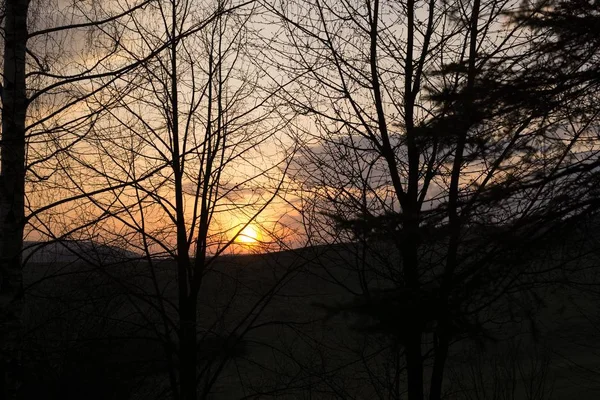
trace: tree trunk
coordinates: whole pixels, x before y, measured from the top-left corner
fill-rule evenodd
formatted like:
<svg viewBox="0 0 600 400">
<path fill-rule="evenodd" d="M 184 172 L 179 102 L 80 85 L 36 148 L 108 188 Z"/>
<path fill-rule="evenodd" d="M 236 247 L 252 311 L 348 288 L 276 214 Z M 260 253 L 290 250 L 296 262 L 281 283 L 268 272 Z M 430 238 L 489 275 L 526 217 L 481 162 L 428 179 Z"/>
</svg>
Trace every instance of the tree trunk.
<svg viewBox="0 0 600 400">
<path fill-rule="evenodd" d="M 435 355 L 433 368 L 431 376 L 431 383 L 429 400 L 441 400 L 442 392 L 444 371 L 449 349 L 449 336 L 442 330 L 437 339 L 437 342 L 435 346 Z"/>
<path fill-rule="evenodd" d="M 419 270 L 418 272 L 419 261 L 418 248 L 419 248 L 418 213 L 416 191 L 411 189 L 410 191 L 412 196 L 405 202 L 403 210 L 405 218 L 404 223 L 404 232 L 400 239 L 400 244 L 403 255 L 402 257 L 405 286 L 417 294 L 420 290 Z M 421 310 L 415 310 L 416 312 L 407 321 L 407 331 L 405 337 L 405 353 L 407 372 L 408 400 L 424 400 L 423 379 L 422 334 L 423 330 Z"/>
<path fill-rule="evenodd" d="M 5 0 L 4 53 L 4 78 L 2 90 L 2 135 L 0 145 L 0 284 L 0 339 L 1 345 L 0 366 L 2 377 L 2 394 L 4 399 L 15 399 L 20 385 L 20 370 L 19 343 L 23 295 L 21 254 L 23 245 L 25 157 L 25 119 L 27 104 L 25 78 L 25 63 L 27 35 L 27 15 L 29 0 Z"/>
<path fill-rule="evenodd" d="M 197 400 L 197 394 L 196 372 L 197 358 L 196 318 L 196 295 L 192 295 L 188 297 L 184 308 L 180 309 L 180 347 L 179 351 L 180 363 L 180 368 L 181 400 Z"/>
<path fill-rule="evenodd" d="M 407 328 L 411 331 L 407 335 L 406 340 L 405 359 L 406 357 L 407 372 L 408 400 L 423 400 L 423 363 L 421 349 L 421 332 L 419 328 Z"/>
</svg>

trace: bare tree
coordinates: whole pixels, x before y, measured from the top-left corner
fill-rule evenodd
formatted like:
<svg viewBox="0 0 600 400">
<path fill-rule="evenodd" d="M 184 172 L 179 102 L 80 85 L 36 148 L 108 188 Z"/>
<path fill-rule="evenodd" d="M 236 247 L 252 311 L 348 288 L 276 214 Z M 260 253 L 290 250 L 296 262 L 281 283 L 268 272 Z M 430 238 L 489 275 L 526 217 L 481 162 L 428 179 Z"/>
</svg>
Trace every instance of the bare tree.
<svg viewBox="0 0 600 400">
<path fill-rule="evenodd" d="M 396 381 L 384 396 L 401 397 L 404 370 L 409 399 L 442 398 L 444 371 L 452 343 L 463 338 L 485 337 L 493 325 L 493 316 L 515 311 L 519 290 L 532 286 L 537 279 L 544 280 L 555 270 L 536 261 L 543 243 L 563 228 L 567 220 L 596 212 L 597 156 L 596 115 L 575 112 L 574 99 L 581 99 L 581 91 L 561 79 L 548 79 L 538 84 L 526 78 L 540 50 L 529 45 L 536 34 L 524 22 L 535 12 L 531 10 L 513 24 L 506 15 L 519 7 L 515 3 L 476 0 L 463 2 L 417 2 L 345 1 L 269 2 L 268 7 L 280 18 L 279 39 L 270 43 L 276 67 L 294 77 L 296 85 L 286 90 L 288 104 L 307 117 L 297 125 L 304 148 L 297 181 L 307 192 L 305 212 L 317 211 L 311 221 L 317 242 L 356 241 L 353 269 L 360 286 L 347 288 L 356 300 L 337 308 L 363 316 L 362 329 L 387 337 L 403 350 L 404 364 L 399 364 Z"/>
<path fill-rule="evenodd" d="M 115 78 L 142 63 L 127 64 L 115 56 L 115 48 L 103 46 L 113 39 L 115 22 L 139 11 L 152 1 L 145 0 L 117 8 L 114 3 L 46 1 L 3 1 L 3 58 L 1 170 L 2 186 L 0 197 L 0 212 L 2 223 L 0 238 L 0 258 L 2 277 L 0 284 L 1 304 L 2 361 L 3 387 L 7 398 L 13 398 L 19 385 L 19 336 L 23 303 L 22 266 L 23 235 L 27 235 L 36 240 L 43 239 L 44 221 L 53 220 L 52 211 L 68 202 L 70 196 L 57 168 L 61 159 L 77 145 L 101 116 L 98 111 L 81 107 L 83 101 L 103 89 L 94 83 L 101 79 Z M 86 46 L 93 40 L 94 46 Z"/>
<path fill-rule="evenodd" d="M 149 325 L 163 345 L 169 371 L 169 392 L 176 399 L 206 398 L 211 393 L 243 337 L 253 326 L 280 283 L 286 280 L 285 273 L 242 304 L 234 290 L 224 305 L 217 304 L 214 278 L 227 273 L 217 259 L 232 247 L 240 246 L 237 239 L 248 226 L 258 226 L 261 214 L 278 194 L 290 156 L 281 137 L 287 121 L 277 109 L 277 99 L 269 88 L 261 86 L 261 73 L 250 56 L 253 36 L 250 24 L 256 13 L 253 3 L 222 2 L 158 1 L 145 7 L 144 12 L 116 23 L 113 35 L 113 44 L 126 64 L 139 67 L 97 82 L 104 89 L 86 99 L 86 107 L 102 112 L 102 117 L 82 140 L 81 152 L 70 152 L 59 165 L 71 193 L 69 210 L 78 210 L 79 217 L 72 226 L 61 229 L 71 237 L 121 245 L 141 254 L 143 274 L 139 286 L 129 286 L 136 311 Z M 207 309 L 213 309 L 215 316 L 207 315 Z M 176 290 L 170 283 L 176 278 Z"/>
</svg>

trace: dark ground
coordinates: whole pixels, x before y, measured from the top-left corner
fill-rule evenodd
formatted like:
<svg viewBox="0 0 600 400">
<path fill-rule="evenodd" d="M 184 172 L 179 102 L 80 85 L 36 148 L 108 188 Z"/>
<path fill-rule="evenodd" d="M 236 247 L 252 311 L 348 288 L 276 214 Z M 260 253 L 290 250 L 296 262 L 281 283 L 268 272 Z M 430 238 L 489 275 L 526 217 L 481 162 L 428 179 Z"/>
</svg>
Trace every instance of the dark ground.
<svg viewBox="0 0 600 400">
<path fill-rule="evenodd" d="M 211 377 L 224 358 L 224 346 L 230 359 L 211 388 L 211 399 L 232 399 L 264 393 L 260 398 L 377 398 L 378 390 L 387 386 L 391 362 L 387 339 L 379 336 L 367 336 L 348 327 L 357 321 L 348 315 L 328 313 L 322 305 L 333 305 L 346 301 L 360 286 L 353 273 L 354 247 L 340 245 L 261 255 L 227 256 L 214 265 L 207 275 L 200 295 L 198 317 L 201 337 L 199 351 L 204 376 Z M 145 261 L 96 268 L 74 260 L 73 262 L 30 262 L 26 268 L 27 304 L 24 340 L 25 386 L 28 399 L 140 399 L 167 398 L 168 379 L 164 345 L 159 339 L 163 333 L 156 288 L 164 299 L 175 301 L 175 272 L 171 263 L 159 262 L 154 269 L 157 285 L 153 285 L 151 269 Z M 598 295 L 592 290 L 553 287 L 536 290 L 540 300 L 533 319 L 524 318 L 498 327 L 491 326 L 492 339 L 485 341 L 464 341 L 453 348 L 448 369 L 446 391 L 449 399 L 562 399 L 571 397 L 580 400 L 600 398 L 600 319 Z M 266 308 L 259 313 L 263 298 L 275 285 L 278 289 Z M 592 251 L 578 264 L 595 266 L 597 253 Z M 596 267 L 585 270 L 590 282 L 596 281 Z M 166 305 L 166 314 L 175 317 L 173 308 Z"/>
</svg>

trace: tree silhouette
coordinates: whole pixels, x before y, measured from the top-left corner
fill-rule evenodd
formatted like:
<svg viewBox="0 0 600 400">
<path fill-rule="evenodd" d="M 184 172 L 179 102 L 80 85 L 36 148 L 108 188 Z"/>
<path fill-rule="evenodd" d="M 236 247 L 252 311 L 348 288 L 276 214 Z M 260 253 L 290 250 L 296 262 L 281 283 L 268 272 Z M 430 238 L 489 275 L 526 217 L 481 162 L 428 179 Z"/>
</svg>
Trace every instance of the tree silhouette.
<svg viewBox="0 0 600 400">
<path fill-rule="evenodd" d="M 95 110 L 78 108 L 85 99 L 96 94 L 102 88 L 93 85 L 98 78 L 114 78 L 139 64 L 140 60 L 132 64 L 119 62 L 115 57 L 115 49 L 100 45 L 110 36 L 110 28 L 115 21 L 136 12 L 151 1 L 145 0 L 121 9 L 105 8 L 93 3 L 36 2 L 11 0 L 3 2 L 3 27 L 2 139 L 0 145 L 1 170 L 0 211 L 0 268 L 2 279 L 0 283 L 0 331 L 3 347 L 1 364 L 5 398 L 15 398 L 20 378 L 19 344 L 23 303 L 22 272 L 23 236 L 33 233 L 43 237 L 46 223 L 58 214 L 52 214 L 72 198 L 61 174 L 70 172 L 60 168 L 60 161 L 86 134 L 102 114 Z M 98 46 L 88 48 L 84 46 L 86 35 L 95 39 Z"/>
<path fill-rule="evenodd" d="M 594 184 L 597 180 L 596 115 L 577 111 L 579 102 L 589 101 L 578 82 L 536 72 L 544 65 L 532 61 L 546 53 L 534 45 L 547 34 L 531 28 L 538 12 L 495 1 L 475 1 L 452 3 L 409 1 L 401 5 L 388 2 L 283 2 L 270 5 L 282 22 L 280 36 L 287 38 L 272 45 L 275 51 L 287 57 L 273 57 L 277 68 L 295 77 L 297 85 L 287 90 L 287 102 L 312 122 L 299 126 L 302 158 L 298 160 L 297 183 L 304 188 L 305 212 L 316 212 L 310 219 L 315 242 L 333 243 L 346 240 L 357 243 L 351 266 L 362 285 L 355 299 L 339 308 L 346 313 L 353 308 L 368 329 L 384 334 L 403 349 L 409 399 L 442 398 L 444 371 L 452 344 L 460 339 L 490 336 L 495 314 L 509 313 L 516 305 L 512 300 L 559 265 L 544 270 L 529 253 L 564 228 L 567 221 L 594 214 L 599 202 Z M 400 373 L 395 383 L 384 389 L 394 398 L 401 397 Z M 519 10 L 519 19 L 507 21 L 507 14 Z"/>
<path fill-rule="evenodd" d="M 142 12 L 116 24 L 115 32 L 125 32 L 113 38 L 112 45 L 127 62 L 139 66 L 120 75 L 120 80 L 100 82 L 106 90 L 86 101 L 86 107 L 105 110 L 103 118 L 81 142 L 92 152 L 73 153 L 64 162 L 71 172 L 65 177 L 78 202 L 71 202 L 86 210 L 69 235 L 75 238 L 126 244 L 127 248 L 140 254 L 142 276 L 146 278 L 144 285 L 129 288 L 136 294 L 133 304 L 148 322 L 163 347 L 169 372 L 169 394 L 176 399 L 208 398 L 246 333 L 250 330 L 278 285 L 277 281 L 243 308 L 234 311 L 242 315 L 230 320 L 230 306 L 218 303 L 213 285 L 229 276 L 219 265 L 220 256 L 227 253 L 245 227 L 255 223 L 260 214 L 278 194 L 290 155 L 281 143 L 281 129 L 287 122 L 277 114 L 276 97 L 260 84 L 260 73 L 254 70 L 250 44 L 252 31 L 249 26 L 255 15 L 254 5 L 244 2 L 217 1 L 200 4 L 189 1 L 162 1 L 150 5 Z M 279 146 L 275 155 L 268 157 L 260 147 L 269 140 Z M 238 301 L 237 286 L 226 303 L 233 304 Z M 233 215 L 240 221 L 229 225 L 227 219 Z M 176 278 L 176 291 L 168 283 Z M 215 317 L 206 315 L 208 309 L 214 311 Z"/>
</svg>

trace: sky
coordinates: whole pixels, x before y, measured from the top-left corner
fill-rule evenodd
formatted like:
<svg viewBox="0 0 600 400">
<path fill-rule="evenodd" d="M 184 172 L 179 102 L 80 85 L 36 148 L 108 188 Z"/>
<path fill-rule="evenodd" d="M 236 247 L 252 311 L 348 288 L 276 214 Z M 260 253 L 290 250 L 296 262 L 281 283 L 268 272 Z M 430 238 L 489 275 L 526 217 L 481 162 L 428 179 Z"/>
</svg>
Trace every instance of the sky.
<svg viewBox="0 0 600 400">
<path fill-rule="evenodd" d="M 77 80 L 48 91 L 48 86 L 81 73 L 102 74 L 144 58 L 171 34 L 162 21 L 161 10 L 150 5 L 128 17 L 93 29 L 86 28 L 35 36 L 28 42 L 31 49 L 29 87 L 32 95 L 44 90 L 29 108 L 28 207 L 32 216 L 26 239 L 31 240 L 67 236 L 97 238 L 120 236 L 141 249 L 143 240 L 150 240 L 160 252 L 160 242 L 173 246 L 175 203 L 172 163 L 173 136 L 170 55 L 166 50 L 150 60 L 118 75 L 102 75 L 92 79 Z M 285 61 L 284 55 L 293 37 L 251 6 L 226 15 L 219 23 L 201 25 L 215 3 L 194 1 L 184 13 L 178 13 L 180 31 L 188 30 L 184 40 L 178 44 L 179 145 L 182 151 L 184 204 L 183 215 L 188 223 L 186 229 L 195 229 L 194 218 L 199 217 L 197 189 L 209 178 L 216 204 L 209 234 L 214 243 L 228 242 L 249 223 L 244 237 L 254 237 L 260 242 L 272 242 L 270 231 L 285 239 L 286 245 L 299 246 L 305 243 L 302 222 L 302 189 L 311 189 L 311 179 L 333 193 L 341 188 L 326 183 L 341 176 L 317 176 L 336 169 L 337 160 L 329 159 L 330 164 L 310 171 L 295 144 L 302 143 L 306 151 L 318 154 L 323 131 L 347 133 L 348 125 L 312 120 L 301 107 L 317 105 L 324 114 L 354 115 L 347 99 L 334 97 L 341 81 L 327 67 L 315 40 L 304 50 L 288 54 L 296 61 Z M 31 31 L 44 29 L 68 22 L 85 22 L 91 15 L 106 15 L 135 3 L 130 1 L 107 2 L 54 0 L 38 0 L 32 4 Z M 385 105 L 391 132 L 402 141 L 402 106 L 393 100 L 401 97 L 401 65 L 395 65 L 393 57 L 385 55 L 380 65 L 390 100 Z M 383 50 L 391 50 L 393 43 L 406 37 L 398 4 L 384 2 Z M 287 82 L 287 73 L 301 67 L 299 61 L 314 62 L 332 85 L 301 90 L 314 82 L 309 79 Z M 365 50 L 358 33 L 354 37 L 348 23 L 336 24 L 339 48 L 357 57 L 355 67 L 360 66 L 360 56 Z M 365 115 L 374 114 L 369 88 L 361 88 L 359 77 L 352 89 Z M 384 198 L 379 207 L 396 207 L 394 200 L 386 201 L 390 189 L 384 170 L 382 182 L 370 196 Z M 480 165 L 472 163 L 461 178 L 465 186 L 478 182 Z M 446 184 L 443 177 L 434 183 L 428 197 L 434 199 Z M 426 120 L 430 109 L 425 99 L 419 103 L 417 117 Z M 36 210 L 71 197 L 77 198 L 36 215 Z M 503 34 L 502 17 L 489 36 Z M 439 45 L 453 49 L 461 43 L 459 38 Z M 207 169 L 207 159 L 213 156 L 220 168 Z M 425 8 L 419 8 L 418 19 L 425 20 Z M 328 101 L 310 97 L 319 91 Z M 164 9 L 168 28 L 171 11 Z M 290 97 L 299 104 L 289 108 Z M 494 47 L 498 38 L 484 44 Z M 302 188 L 295 183 L 304 175 Z M 270 45 L 280 53 L 268 51 Z M 97 190 L 94 196 L 82 195 Z"/>
</svg>

